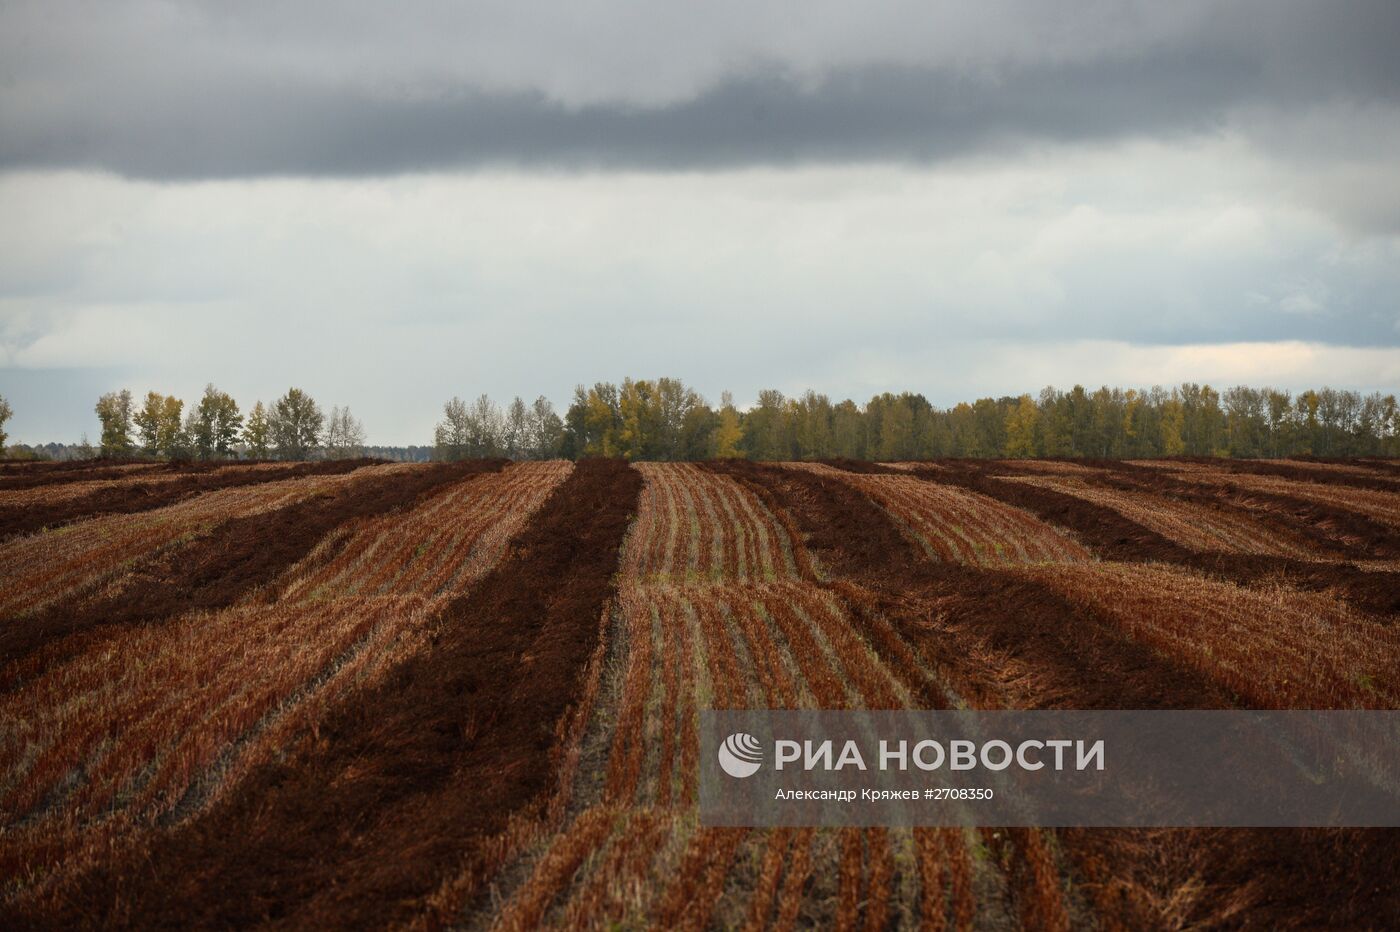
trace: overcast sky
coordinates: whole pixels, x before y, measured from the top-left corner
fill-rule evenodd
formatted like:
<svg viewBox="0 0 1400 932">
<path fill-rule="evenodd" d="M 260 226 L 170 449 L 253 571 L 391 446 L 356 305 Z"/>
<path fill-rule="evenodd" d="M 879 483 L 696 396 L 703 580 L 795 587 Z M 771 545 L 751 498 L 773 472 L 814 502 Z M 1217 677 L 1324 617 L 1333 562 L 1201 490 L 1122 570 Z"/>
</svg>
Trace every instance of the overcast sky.
<svg viewBox="0 0 1400 932">
<path fill-rule="evenodd" d="M 325 405 L 349 404 L 376 443 L 426 443 L 446 398 L 548 394 L 562 409 L 577 382 L 677 374 L 714 399 L 727 387 L 746 403 L 763 386 L 865 399 L 879 390 L 920 390 L 937 404 L 1079 383 L 1133 386 L 1189 381 L 1398 390 L 1400 368 L 1400 3 L 1078 3 L 578 2 L 0 2 L 0 392 L 14 405 L 13 442 L 96 438 L 95 396 L 114 387 L 195 397 L 210 380 L 249 406 L 301 385 Z"/>
</svg>

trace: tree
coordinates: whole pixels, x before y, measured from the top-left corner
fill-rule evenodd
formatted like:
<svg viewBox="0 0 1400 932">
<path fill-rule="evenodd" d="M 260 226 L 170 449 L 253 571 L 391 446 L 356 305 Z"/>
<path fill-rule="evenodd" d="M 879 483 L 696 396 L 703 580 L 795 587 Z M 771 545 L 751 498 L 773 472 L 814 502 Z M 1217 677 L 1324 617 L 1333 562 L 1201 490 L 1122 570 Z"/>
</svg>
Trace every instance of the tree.
<svg viewBox="0 0 1400 932">
<path fill-rule="evenodd" d="M 444 405 L 444 420 L 437 425 L 435 431 L 436 457 L 441 460 L 456 460 L 468 458 L 500 456 L 504 440 L 504 420 L 499 409 L 484 393 L 469 406 L 456 396 Z"/>
<path fill-rule="evenodd" d="M 645 380 L 635 381 L 627 377 L 623 382 L 618 397 L 618 408 L 621 424 L 616 436 L 616 452 L 628 460 L 645 459 L 646 424 L 649 414 L 647 410 L 652 394 L 651 384 Z"/>
<path fill-rule="evenodd" d="M 517 395 L 506 409 L 503 426 L 503 446 L 506 456 L 514 460 L 524 459 L 527 455 L 528 437 L 528 410 L 523 400 Z"/>
<path fill-rule="evenodd" d="M 0 396 L 0 456 L 4 456 L 5 446 L 8 436 L 4 426 L 13 415 L 13 409 L 7 400 L 2 396 Z"/>
<path fill-rule="evenodd" d="M 455 397 L 444 404 L 444 420 L 437 424 L 435 430 L 435 454 L 438 459 L 446 461 L 455 461 L 465 458 L 467 454 L 469 427 L 466 405 L 459 397 Z"/>
<path fill-rule="evenodd" d="M 156 392 L 148 392 L 141 408 L 132 419 L 138 430 L 143 452 L 151 456 L 174 457 L 187 454 L 190 443 L 182 423 L 183 401 L 173 396 L 166 396 Z"/>
<path fill-rule="evenodd" d="M 1225 416 L 1219 405 L 1220 396 L 1211 386 L 1186 383 L 1181 386 L 1180 399 L 1182 410 L 1182 423 L 1181 434 L 1186 454 L 1194 456 L 1205 456 L 1218 455 L 1224 452 Z"/>
<path fill-rule="evenodd" d="M 610 383 L 598 382 L 590 390 L 581 385 L 576 387 L 574 401 L 565 416 L 565 449 L 576 458 L 586 456 L 614 456 L 619 454 L 619 437 L 621 422 L 617 387 Z"/>
<path fill-rule="evenodd" d="M 262 402 L 258 400 L 251 410 L 244 427 L 242 438 L 250 457 L 256 459 L 263 459 L 267 458 L 270 448 L 271 437 L 269 420 L 267 412 Z"/>
<path fill-rule="evenodd" d="M 529 457 L 533 459 L 551 459 L 559 455 L 565 426 L 550 401 L 543 396 L 539 396 L 532 405 L 527 417 L 527 449 Z"/>
<path fill-rule="evenodd" d="M 865 455 L 866 439 L 866 421 L 857 405 L 849 398 L 833 406 L 831 420 L 831 449 L 835 456 L 856 459 L 863 459 Z"/>
<path fill-rule="evenodd" d="M 154 456 L 159 454 L 159 428 L 165 395 L 149 390 L 141 408 L 132 418 L 137 430 L 142 451 L 148 455 Z"/>
<path fill-rule="evenodd" d="M 328 458 L 335 459 L 350 459 L 362 455 L 365 438 L 363 424 L 352 416 L 348 407 L 342 408 L 334 406 L 327 423 L 324 444 Z"/>
<path fill-rule="evenodd" d="M 169 456 L 173 459 L 193 459 L 197 454 L 195 439 L 199 426 L 197 405 L 186 411 L 182 424 L 176 434 L 170 448 Z"/>
<path fill-rule="evenodd" d="M 752 459 L 770 461 L 791 458 L 785 452 L 782 423 L 785 400 L 781 391 L 769 389 L 760 391 L 757 405 L 748 412 L 744 420 L 742 441 L 745 451 Z"/>
<path fill-rule="evenodd" d="M 313 399 L 298 388 L 293 387 L 275 403 L 268 419 L 271 444 L 278 458 L 284 460 L 305 460 L 318 445 L 324 420 L 323 414 Z"/>
<path fill-rule="evenodd" d="M 1186 449 L 1183 434 L 1184 413 L 1183 404 L 1174 389 L 1172 395 L 1163 405 L 1162 415 L 1160 423 L 1162 454 L 1169 456 L 1180 456 Z"/>
<path fill-rule="evenodd" d="M 487 394 L 483 393 L 469 407 L 470 443 L 474 456 L 491 457 L 500 456 L 504 450 L 505 442 L 504 417 L 499 407 Z"/>
<path fill-rule="evenodd" d="M 1048 385 L 1039 395 L 1038 448 L 1040 454 L 1046 456 L 1066 456 L 1073 455 L 1071 403 L 1065 394 Z"/>
<path fill-rule="evenodd" d="M 132 429 L 132 397 L 129 390 L 124 389 L 118 392 L 109 392 L 100 397 L 95 407 L 102 428 L 101 439 L 101 451 L 103 456 L 122 456 L 131 454 L 134 446 L 131 435 Z"/>
<path fill-rule="evenodd" d="M 728 390 L 721 393 L 721 406 L 718 416 L 718 422 L 713 431 L 713 456 L 721 459 L 741 457 L 740 446 L 743 436 L 739 413 L 734 404 L 732 395 Z"/>
<path fill-rule="evenodd" d="M 191 438 L 195 450 L 201 459 L 230 456 L 242 425 L 242 418 L 235 400 L 209 383 L 197 407 Z"/>
<path fill-rule="evenodd" d="M 898 397 L 886 394 L 884 398 L 884 414 L 881 425 L 879 445 L 876 455 L 877 459 L 888 462 L 907 460 L 913 458 L 914 432 L 914 422 L 913 411 L 907 398 L 902 396 Z"/>
<path fill-rule="evenodd" d="M 1023 394 L 1008 412 L 1005 419 L 1006 442 L 1004 452 L 1006 456 L 1016 458 L 1034 457 L 1035 453 L 1035 435 L 1039 412 L 1034 402 L 1029 394 Z"/>
</svg>

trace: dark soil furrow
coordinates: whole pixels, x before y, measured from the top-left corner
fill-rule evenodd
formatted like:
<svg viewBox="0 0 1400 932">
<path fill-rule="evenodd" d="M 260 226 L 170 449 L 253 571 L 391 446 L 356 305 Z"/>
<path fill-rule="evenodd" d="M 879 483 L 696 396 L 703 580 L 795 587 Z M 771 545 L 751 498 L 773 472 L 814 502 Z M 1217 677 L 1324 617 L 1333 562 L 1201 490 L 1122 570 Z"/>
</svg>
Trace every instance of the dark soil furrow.
<svg viewBox="0 0 1400 932">
<path fill-rule="evenodd" d="M 1341 486 L 1392 493 L 1400 492 L 1400 480 L 1381 475 L 1368 476 L 1353 472 L 1312 468 L 1281 462 L 1265 462 L 1255 460 L 1195 457 L 1179 459 L 1179 461 L 1208 466 L 1231 474 L 1271 476 L 1325 485 Z"/>
<path fill-rule="evenodd" d="M 976 642 L 1024 662 L 1033 673 L 1029 685 L 1041 705 L 1080 708 L 1223 708 L 1236 704 L 1215 687 L 1077 612 L 1052 592 L 1003 572 L 918 564 L 919 554 L 878 507 L 839 480 L 750 464 L 712 465 L 767 490 L 771 501 L 789 512 L 824 565 L 878 593 L 884 613 L 913 641 L 922 627 L 928 635 L 968 639 L 943 646 L 945 668 L 967 678 L 980 672 L 958 656 Z M 1163 904 L 1183 914 L 1185 925 L 1263 928 L 1296 927 L 1374 928 L 1380 916 L 1400 915 L 1400 832 L 1393 830 L 1117 830 L 1071 829 L 1058 832 L 1059 842 L 1094 893 L 1099 921 L 1110 928 L 1162 928 L 1182 920 L 1163 913 Z M 1115 526 L 1125 548 L 1155 546 L 1150 536 L 1139 539 L 1133 527 Z M 936 615 L 950 622 L 934 633 L 924 623 Z M 1176 906 L 1183 890 L 1190 896 Z M 952 589 L 953 599 L 938 598 Z"/>
<path fill-rule="evenodd" d="M 14 926 L 229 927 L 259 923 L 320 928 L 378 928 L 406 921 L 430 908 L 426 898 L 517 810 L 539 799 L 556 781 L 551 753 L 557 722 L 579 695 L 580 677 L 598 638 L 600 612 L 613 594 L 619 550 L 642 486 L 641 475 L 619 460 L 586 460 L 557 488 L 512 543 L 503 562 L 443 612 L 428 648 L 410 658 L 375 686 L 353 694 L 329 712 L 317 729 L 278 759 L 261 765 L 199 817 L 153 835 L 140 851 L 77 876 L 34 902 L 0 907 Z"/>
<path fill-rule="evenodd" d="M 22 505 L 0 508 L 0 540 L 74 522 L 80 519 L 108 514 L 127 514 L 164 507 L 207 492 L 314 475 L 340 475 L 376 462 L 368 459 L 296 463 L 264 469 L 235 469 L 221 474 L 200 468 L 175 481 L 148 483 L 139 479 L 115 484 L 78 498 L 40 506 Z"/>
<path fill-rule="evenodd" d="M 951 484 L 974 491 L 1026 510 L 1046 522 L 1072 531 L 1078 539 L 1102 558 L 1127 562 L 1164 562 L 1199 570 L 1240 585 L 1282 582 L 1307 591 L 1332 592 L 1361 609 L 1384 617 L 1400 613 L 1400 573 L 1365 570 L 1349 563 L 1336 563 L 1267 555 L 1192 551 L 1110 508 L 1059 491 L 998 478 L 976 468 L 914 469 L 914 474 L 927 481 Z M 1286 520 L 1276 512 L 1234 505 L 1234 500 L 1208 493 L 1193 499 L 1215 507 L 1233 508 L 1263 523 L 1317 536 L 1317 529 L 1299 520 Z M 1128 491 L 1147 492 L 1183 499 L 1198 487 L 1177 483 L 1165 493 L 1150 482 L 1138 484 L 1136 471 L 1130 479 L 1096 478 L 1092 481 Z M 1361 551 L 1346 554 L 1355 559 L 1374 555 Z"/>
<path fill-rule="evenodd" d="M 503 468 L 506 460 L 482 460 L 453 464 L 437 464 L 398 474 L 363 478 L 275 510 L 228 520 L 181 546 L 171 548 L 132 569 L 132 579 L 110 596 L 95 598 L 84 595 L 59 602 L 33 617 L 14 619 L 0 627 L 0 690 L 6 690 L 52 664 L 85 651 L 89 645 L 81 638 L 57 643 L 80 632 L 173 620 L 188 612 L 213 610 L 229 606 L 254 589 L 271 583 L 281 571 L 305 557 L 327 534 L 350 521 L 407 508 L 449 484 Z"/>
<path fill-rule="evenodd" d="M 132 470 L 118 464 L 104 467 L 98 466 L 83 470 L 74 469 L 58 471 L 33 471 L 17 473 L 0 473 L 0 491 L 16 491 L 70 484 L 75 482 L 133 480 L 148 476 L 168 474 L 180 470 L 176 464 L 151 465 L 147 468 Z"/>
<path fill-rule="evenodd" d="M 1239 510 L 1256 519 L 1325 543 L 1340 553 L 1358 559 L 1378 559 L 1400 557 L 1400 531 L 1359 511 L 1292 495 L 1249 488 L 1231 484 L 1227 480 L 1219 483 L 1201 483 L 1175 477 L 1159 469 L 1114 461 L 1097 461 L 1092 464 L 1103 467 L 1107 473 L 1094 476 L 1091 481 L 1127 491 L 1144 491 L 1206 506 Z"/>
<path fill-rule="evenodd" d="M 791 516 L 805 544 L 832 575 L 856 583 L 874 595 L 880 609 L 910 641 L 931 652 L 945 669 L 975 685 L 995 686 L 995 671 L 978 671 L 967 650 L 950 633 L 985 647 L 1038 672 L 1034 700 L 1041 707 L 1106 708 L 1196 708 L 1229 704 L 1232 699 L 1213 684 L 1124 635 L 1112 621 L 1095 617 L 1072 605 L 1046 585 L 1012 571 L 930 562 L 881 508 L 855 488 L 835 478 L 772 466 L 738 462 L 707 464 L 761 490 L 772 506 Z"/>
<path fill-rule="evenodd" d="M 127 459 L 112 457 L 104 457 L 95 459 L 56 461 L 26 461 L 0 462 L 0 477 L 56 476 L 72 473 L 80 473 L 143 462 L 136 459 Z"/>
<path fill-rule="evenodd" d="M 108 459 L 51 464 L 60 468 L 18 471 L 0 471 L 0 490 L 24 490 L 78 482 L 132 480 L 176 474 L 195 475 L 233 467 L 264 465 L 272 462 L 265 460 L 211 460 L 207 461 L 173 460 L 167 462 Z"/>
</svg>

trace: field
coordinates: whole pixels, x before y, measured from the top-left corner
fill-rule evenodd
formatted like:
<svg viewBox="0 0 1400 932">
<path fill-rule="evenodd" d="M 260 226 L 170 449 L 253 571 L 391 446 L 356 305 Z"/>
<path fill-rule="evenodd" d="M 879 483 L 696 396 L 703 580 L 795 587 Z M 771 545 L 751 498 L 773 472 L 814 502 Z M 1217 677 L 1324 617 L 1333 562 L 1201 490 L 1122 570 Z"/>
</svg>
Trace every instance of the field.
<svg viewBox="0 0 1400 932">
<path fill-rule="evenodd" d="M 0 465 L 0 928 L 247 926 L 469 928 L 986 928 L 1381 927 L 1400 914 L 1400 833 L 1390 830 L 710 829 L 697 825 L 697 711 L 708 708 L 1400 708 L 1400 465 L 1392 461 L 950 461 L 888 464 L 521 462 L 490 460 L 450 464 Z"/>
</svg>

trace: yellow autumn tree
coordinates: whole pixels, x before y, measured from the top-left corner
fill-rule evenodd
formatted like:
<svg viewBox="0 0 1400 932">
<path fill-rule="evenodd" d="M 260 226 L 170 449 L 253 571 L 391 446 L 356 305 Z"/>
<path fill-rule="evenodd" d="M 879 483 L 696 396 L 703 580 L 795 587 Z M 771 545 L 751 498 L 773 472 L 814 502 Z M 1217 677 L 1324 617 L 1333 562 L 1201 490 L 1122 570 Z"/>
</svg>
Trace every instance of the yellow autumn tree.
<svg viewBox="0 0 1400 932">
<path fill-rule="evenodd" d="M 1162 404 L 1161 424 L 1162 450 L 1165 455 L 1174 456 L 1183 454 L 1185 450 L 1183 431 L 1185 419 L 1184 406 L 1178 398 L 1174 397 Z"/>
<path fill-rule="evenodd" d="M 736 458 L 742 455 L 738 445 L 744 437 L 739 413 L 733 402 L 732 394 L 725 390 L 721 396 L 721 407 L 718 413 L 718 421 L 713 433 L 714 456 L 721 459 Z"/>
<path fill-rule="evenodd" d="M 1005 419 L 1006 438 L 1005 445 L 1005 455 L 1016 458 L 1033 457 L 1035 453 L 1035 433 L 1040 411 L 1035 402 L 1029 394 L 1022 394 L 1015 405 L 1010 408 Z"/>
</svg>

